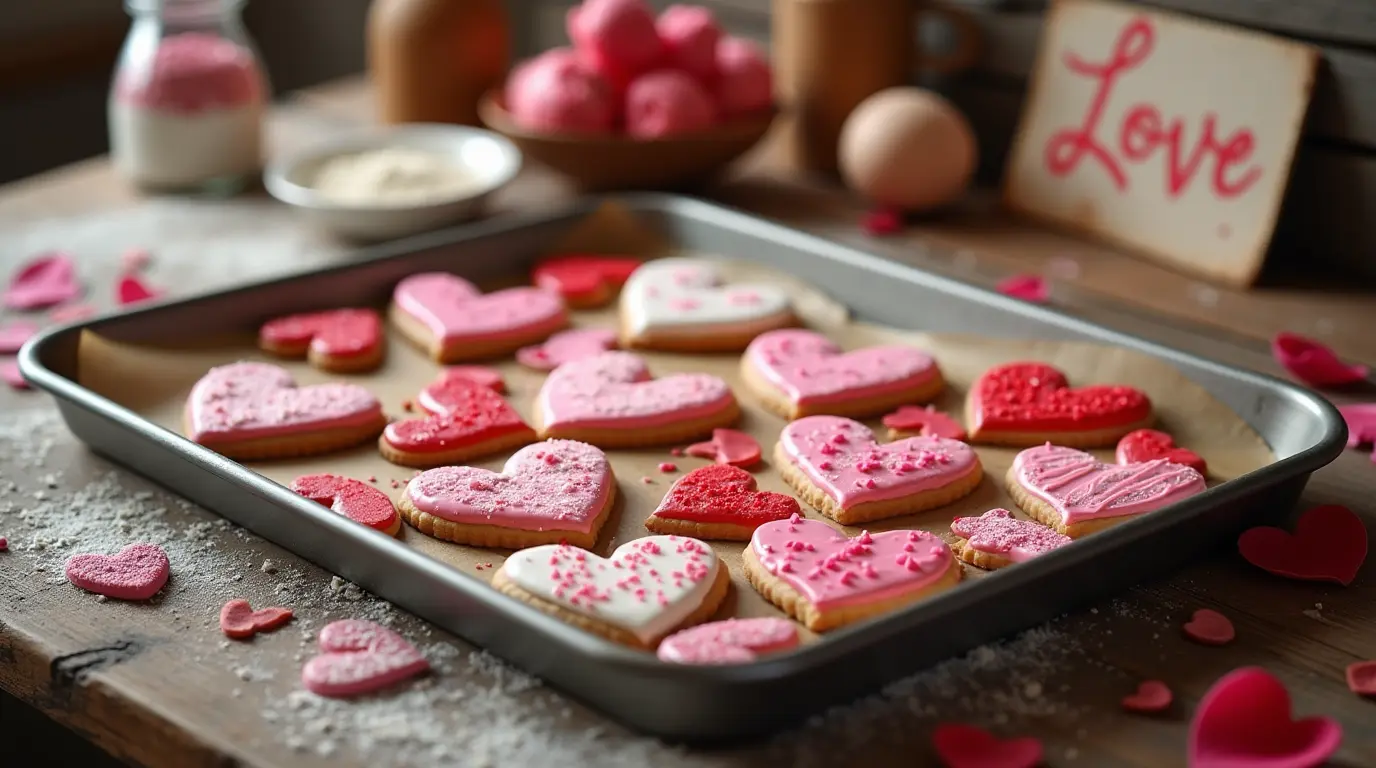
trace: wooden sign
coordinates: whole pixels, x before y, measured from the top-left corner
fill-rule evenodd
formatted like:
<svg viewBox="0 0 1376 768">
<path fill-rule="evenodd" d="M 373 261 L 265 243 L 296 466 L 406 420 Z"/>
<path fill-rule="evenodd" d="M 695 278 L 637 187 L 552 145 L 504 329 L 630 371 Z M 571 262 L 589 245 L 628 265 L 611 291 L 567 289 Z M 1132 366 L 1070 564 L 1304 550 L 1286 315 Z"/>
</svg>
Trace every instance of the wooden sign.
<svg viewBox="0 0 1376 768">
<path fill-rule="evenodd" d="M 1273 232 L 1308 103 L 1318 55 L 1313 47 L 1237 28 L 1176 15 L 1145 11 L 1139 6 L 1084 0 L 1057 0 L 1049 10 L 1032 84 L 1006 174 L 1003 196 L 1008 207 L 1111 240 L 1176 267 L 1233 285 L 1249 285 L 1259 272 Z"/>
</svg>

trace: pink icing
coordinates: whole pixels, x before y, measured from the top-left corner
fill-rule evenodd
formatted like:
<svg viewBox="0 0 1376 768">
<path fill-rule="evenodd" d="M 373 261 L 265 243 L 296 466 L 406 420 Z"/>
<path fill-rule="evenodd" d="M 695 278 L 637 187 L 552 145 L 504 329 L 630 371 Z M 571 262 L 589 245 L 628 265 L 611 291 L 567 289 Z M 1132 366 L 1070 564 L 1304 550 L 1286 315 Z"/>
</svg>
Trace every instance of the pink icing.
<svg viewBox="0 0 1376 768">
<path fill-rule="evenodd" d="M 547 371 L 552 370 L 565 363 L 593 356 L 614 348 L 617 342 L 616 335 L 612 330 L 600 328 L 588 328 L 584 329 L 573 329 L 557 333 L 541 344 L 525 347 L 517 351 L 516 356 L 518 363 L 536 370 Z"/>
<path fill-rule="evenodd" d="M 977 551 L 1001 556 L 1016 563 L 1026 561 L 1071 542 L 1070 538 L 1035 522 L 1013 518 L 1008 510 L 998 508 L 989 511 L 978 517 L 961 517 L 954 520 L 951 525 L 952 532 L 968 541 L 971 547 Z"/>
<path fill-rule="evenodd" d="M 307 662 L 302 671 L 302 684 L 309 690 L 321 696 L 344 697 L 367 693 L 384 688 L 428 670 L 428 661 L 413 645 L 392 630 L 369 621 L 354 619 L 347 619 L 328 624 L 320 631 L 317 642 L 323 653 Z"/>
<path fill-rule="evenodd" d="M 574 425 L 598 428 L 646 428 L 706 417 L 730 407 L 733 397 L 728 385 L 720 378 L 705 374 L 678 374 L 652 380 L 644 361 L 636 355 L 625 352 L 608 352 L 597 356 L 565 364 L 549 375 L 540 392 L 539 401 L 545 427 Z"/>
<path fill-rule="evenodd" d="M 843 354 L 838 346 L 822 335 L 811 331 L 795 329 L 783 329 L 768 332 L 756 337 L 745 352 L 752 364 L 766 379 L 786 393 L 794 403 L 832 403 L 889 394 L 918 386 L 935 378 L 939 371 L 930 356 L 914 348 L 901 346 L 870 347 Z"/>
<path fill-rule="evenodd" d="M 590 445 L 570 440 L 551 440 L 525 447 L 511 457 L 500 474 L 476 467 L 445 466 L 423 472 L 408 483 L 407 493 L 416 508 L 445 519 L 464 524 L 482 524 L 532 531 L 563 530 L 587 533 L 604 506 L 611 487 L 610 468 L 604 452 Z"/>
<path fill-rule="evenodd" d="M 946 543 L 929 532 L 914 530 L 898 530 L 872 534 L 866 531 L 850 539 L 827 524 L 795 516 L 791 519 L 766 523 L 755 530 L 751 543 L 752 551 L 768 572 L 785 581 L 819 609 L 835 608 L 882 601 L 926 587 L 943 577 L 954 564 L 953 554 Z"/>
<path fill-rule="evenodd" d="M 1086 452 L 1048 444 L 1020 451 L 1013 463 L 1017 481 L 1028 491 L 1060 512 L 1065 524 L 1094 519 L 1140 514 L 1156 510 L 1204 491 L 1207 487 L 1203 476 L 1194 469 L 1162 459 L 1127 465 L 1105 464 Z"/>
<path fill-rule="evenodd" d="M 798 644 L 798 626 L 791 621 L 770 617 L 743 619 L 731 619 L 707 623 L 678 632 L 665 639 L 657 649 L 657 656 L 664 661 L 688 664 L 720 664 L 747 663 L 754 660 L 758 654 L 785 650 Z"/>
<path fill-rule="evenodd" d="M 498 340 L 526 336 L 537 331 L 551 332 L 563 326 L 566 320 L 564 305 L 557 294 L 534 288 L 513 288 L 484 295 L 468 281 L 447 273 L 423 273 L 403 279 L 394 290 L 394 300 L 398 308 L 422 323 L 433 335 L 445 342 Z"/>
<path fill-rule="evenodd" d="M 846 418 L 831 416 L 811 416 L 790 423 L 782 432 L 780 440 L 790 460 L 804 472 L 812 482 L 846 509 L 864 503 L 896 498 L 945 486 L 973 471 L 978 459 L 968 445 L 958 441 L 937 437 L 919 436 L 880 445 L 865 425 Z"/>
<path fill-rule="evenodd" d="M 187 405 L 187 419 L 192 440 L 205 444 L 226 441 L 236 441 L 333 428 L 361 426 L 382 419 L 381 405 L 369 391 L 357 385 L 332 383 L 298 388 L 286 369 L 265 363 L 240 362 L 213 368 L 193 386 Z"/>
<path fill-rule="evenodd" d="M 116 89 L 121 100 L 140 106 L 184 113 L 196 113 L 212 109 L 236 107 L 261 101 L 263 97 L 263 82 L 253 55 L 248 50 L 217 36 L 200 33 L 185 33 L 171 36 L 161 41 L 151 62 L 146 68 L 122 70 Z"/>
</svg>

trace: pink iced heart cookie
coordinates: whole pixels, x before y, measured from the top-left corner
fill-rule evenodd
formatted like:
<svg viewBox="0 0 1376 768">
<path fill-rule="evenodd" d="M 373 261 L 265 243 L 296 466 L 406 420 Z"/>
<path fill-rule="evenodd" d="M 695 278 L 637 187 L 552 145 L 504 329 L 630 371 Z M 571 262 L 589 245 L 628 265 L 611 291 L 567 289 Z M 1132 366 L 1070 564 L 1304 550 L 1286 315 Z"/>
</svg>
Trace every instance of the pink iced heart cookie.
<svg viewBox="0 0 1376 768">
<path fill-rule="evenodd" d="M 1019 452 L 1007 476 L 1008 491 L 1021 508 L 1034 519 L 1072 538 L 1077 538 L 1176 503 L 1206 490 L 1204 477 L 1193 468 L 1160 459 L 1124 465 L 1105 464 L 1089 453 L 1048 443 Z"/>
<path fill-rule="evenodd" d="M 76 277 L 75 266 L 70 256 L 61 252 L 51 252 L 40 255 L 22 266 L 13 276 L 2 297 L 5 307 L 22 310 L 38 309 L 55 305 L 81 296 L 81 287 Z"/>
<path fill-rule="evenodd" d="M 331 623 L 320 630 L 318 644 L 323 653 L 307 662 L 302 672 L 302 685 L 316 694 L 329 697 L 346 697 L 369 693 L 421 674 L 429 668 L 428 661 L 414 646 L 392 630 L 369 621 L 350 619 Z"/>
<path fill-rule="evenodd" d="M 628 352 L 607 352 L 597 356 L 564 364 L 548 376 L 537 399 L 537 417 L 541 438 L 569 438 L 605 447 L 627 447 L 669 443 L 708 434 L 715 428 L 729 426 L 739 416 L 739 408 L 727 383 L 709 374 L 678 374 L 652 380 L 643 359 Z"/>
<path fill-rule="evenodd" d="M 634 272 L 622 290 L 620 308 L 623 346 L 675 351 L 734 351 L 744 349 L 754 337 L 765 331 L 795 324 L 788 295 L 776 286 L 765 284 L 724 284 L 717 268 L 710 261 L 688 258 L 670 258 L 647 262 Z"/>
<path fill-rule="evenodd" d="M 557 294 L 535 288 L 514 288 L 483 294 L 468 281 L 448 273 L 423 273 L 403 279 L 394 290 L 390 317 L 404 335 L 426 350 L 439 362 L 452 362 L 504 355 L 524 346 L 544 339 L 568 323 L 565 307 Z"/>
<path fill-rule="evenodd" d="M 798 492 L 801 498 L 832 519 L 847 525 L 917 512 L 951 503 L 976 489 L 983 474 L 978 456 L 966 443 L 939 437 L 915 437 L 880 445 L 866 425 L 837 416 L 811 416 L 793 422 L 784 428 L 774 452 L 774 461 L 786 481 Z"/>
<path fill-rule="evenodd" d="M 362 443 L 376 437 L 386 424 L 379 401 L 367 390 L 356 385 L 331 383 L 298 388 L 287 370 L 265 363 L 241 362 L 213 368 L 194 385 L 188 400 L 185 419 L 187 434 L 192 440 L 236 459 L 263 459 L 317 454 Z"/>
<path fill-rule="evenodd" d="M 707 623 L 670 635 L 658 647 L 657 654 L 660 659 L 668 662 L 688 664 L 732 664 L 753 662 L 759 655 L 788 649 L 798 645 L 798 626 L 791 621 L 770 617 L 743 619 L 731 619 Z"/>
<path fill-rule="evenodd" d="M 1026 561 L 1070 543 L 1070 538 L 1038 523 L 1014 518 L 1008 510 L 997 508 L 989 511 L 978 517 L 958 517 L 951 524 L 951 532 L 962 539 L 959 556 L 964 561 L 983 568 L 995 569 Z"/>
<path fill-rule="evenodd" d="M 1326 717 L 1314 717 L 1298 720 L 1292 719 L 1290 695 L 1282 683 L 1260 667 L 1237 669 L 1218 680 L 1199 703 L 1190 727 L 1188 750 L 1189 765 L 1193 768 L 1306 768 L 1323 764 L 1340 746 L 1343 733 L 1340 723 Z"/>
<path fill-rule="evenodd" d="M 728 591 L 729 575 L 711 548 L 702 542 L 688 537 L 659 535 L 630 541 L 620 546 L 607 560 L 571 545 L 546 545 L 520 550 L 508 558 L 493 578 L 493 587 L 586 630 L 634 647 L 654 649 L 662 638 L 681 627 L 698 623 L 713 615 Z"/>
<path fill-rule="evenodd" d="M 791 519 L 771 522 L 758 527 L 742 557 L 747 579 L 760 593 L 813 631 L 824 631 L 882 614 L 954 586 L 961 579 L 961 571 L 947 543 L 927 531 L 897 530 L 849 538 L 826 523 L 795 516 Z"/>
<path fill-rule="evenodd" d="M 566 363 L 594 356 L 615 348 L 617 341 L 615 332 L 605 329 L 592 328 L 567 330 L 555 334 L 541 344 L 522 348 L 516 352 L 517 361 L 527 367 L 542 371 L 550 371 Z"/>
<path fill-rule="evenodd" d="M 817 414 L 865 416 L 881 413 L 903 403 L 924 402 L 937 396 L 945 386 L 942 376 L 932 357 L 915 348 L 897 345 L 865 348 L 845 353 L 825 336 L 808 330 L 782 329 L 760 334 L 748 346 L 742 361 L 742 376 L 770 410 L 788 419 Z"/>
<path fill-rule="evenodd" d="M 170 574 L 170 563 L 164 550 L 155 544 L 140 543 L 127 546 L 115 555 L 91 554 L 74 555 L 66 561 L 65 572 L 68 581 L 85 590 L 109 597 L 125 600 L 148 600 L 166 584 Z"/>
</svg>

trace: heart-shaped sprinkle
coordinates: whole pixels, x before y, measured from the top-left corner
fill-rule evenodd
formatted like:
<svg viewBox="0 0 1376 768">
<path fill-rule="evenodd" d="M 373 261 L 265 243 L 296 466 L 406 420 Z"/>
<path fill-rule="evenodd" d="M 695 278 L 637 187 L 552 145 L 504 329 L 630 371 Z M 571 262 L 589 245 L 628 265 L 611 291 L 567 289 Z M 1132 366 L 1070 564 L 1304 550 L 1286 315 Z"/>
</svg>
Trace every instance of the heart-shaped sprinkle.
<svg viewBox="0 0 1376 768">
<path fill-rule="evenodd" d="M 396 307 L 418 321 L 443 345 L 461 345 L 466 342 L 493 341 L 508 337 L 520 338 L 532 335 L 545 335 L 563 326 L 567 320 L 564 307 L 558 295 L 536 288 L 514 288 L 483 294 L 468 281 L 447 273 L 424 273 L 405 278 L 396 286 L 393 296 Z"/>
<path fill-rule="evenodd" d="M 348 308 L 292 315 L 272 320 L 262 326 L 259 332 L 260 346 L 283 355 L 294 356 L 309 354 L 313 356 L 331 358 L 346 358 L 374 354 L 383 342 L 383 330 L 378 313 L 370 309 L 353 309 Z"/>
<path fill-rule="evenodd" d="M 1188 638 L 1202 644 L 1220 646 L 1231 643 L 1235 638 L 1235 629 L 1230 620 L 1222 614 L 1209 609 L 1199 609 L 1194 612 L 1190 621 L 1183 625 L 1182 629 Z"/>
<path fill-rule="evenodd" d="M 1043 304 L 1049 300 L 1050 293 L 1049 288 L 1045 280 L 1039 276 L 1030 274 L 1017 274 L 1004 279 L 998 282 L 995 287 L 998 292 L 1004 295 L 1032 303 Z"/>
<path fill-rule="evenodd" d="M 20 371 L 17 360 L 12 358 L 0 359 L 0 379 L 12 388 L 16 390 L 25 390 L 29 389 L 29 384 Z"/>
<path fill-rule="evenodd" d="M 586 254 L 570 254 L 556 257 L 542 262 L 534 269 L 532 277 L 535 285 L 543 289 L 557 293 L 572 305 L 582 307 L 599 306 L 606 303 L 642 263 L 639 259 L 628 257 L 606 256 Z"/>
<path fill-rule="evenodd" d="M 1330 348 L 1316 341 L 1291 333 L 1283 332 L 1274 337 L 1271 345 L 1273 356 L 1286 370 L 1302 382 L 1315 387 L 1343 386 L 1361 381 L 1369 374 L 1367 366 L 1343 363 Z"/>
<path fill-rule="evenodd" d="M 1195 712 L 1190 728 L 1188 751 L 1189 765 L 1193 768 L 1308 768 L 1321 764 L 1337 750 L 1342 740 L 1342 727 L 1327 716 L 1292 720 L 1290 697 L 1283 684 L 1264 670 L 1256 667 L 1235 670 L 1218 680 L 1204 696 Z"/>
<path fill-rule="evenodd" d="M 25 342 L 38 333 L 39 327 L 35 324 L 22 321 L 17 321 L 0 327 L 0 353 L 9 354 L 18 352 Z"/>
<path fill-rule="evenodd" d="M 790 304 L 787 294 L 776 286 L 763 283 L 722 285 L 722 278 L 714 265 L 707 261 L 689 258 L 667 258 L 644 263 L 629 279 L 621 297 L 622 327 L 630 338 L 638 338 L 656 331 L 693 329 L 698 335 L 707 335 L 717 331 L 738 329 L 743 325 L 758 324 L 770 318 L 778 318 L 775 328 L 791 321 Z"/>
<path fill-rule="evenodd" d="M 783 393 L 794 406 L 824 406 L 878 398 L 920 388 L 935 381 L 941 375 L 932 357 L 913 347 L 896 345 L 871 347 L 843 353 L 840 347 L 821 334 L 802 329 L 781 329 L 760 334 L 747 346 L 746 359 L 765 381 Z"/>
<path fill-rule="evenodd" d="M 42 254 L 25 264 L 15 273 L 3 295 L 3 304 L 9 308 L 23 310 L 45 308 L 73 299 L 81 295 L 81 286 L 77 280 L 74 263 L 68 254 L 60 252 L 50 252 Z"/>
<path fill-rule="evenodd" d="M 1376 403 L 1365 403 L 1339 406 L 1338 409 L 1347 425 L 1348 433 L 1347 448 L 1357 448 L 1363 445 L 1376 446 Z M 1372 453 L 1372 461 L 1376 464 L 1376 452 Z"/>
<path fill-rule="evenodd" d="M 970 390 L 969 401 L 970 430 L 974 439 L 979 440 L 982 433 L 1052 433 L 1101 431 L 1144 421 L 1151 416 L 1151 402 L 1144 393 L 1132 387 L 1120 385 L 1094 386 L 1072 389 L 1064 375 L 1054 367 L 1040 363 L 1024 362 L 997 366 L 985 372 Z"/>
<path fill-rule="evenodd" d="M 463 378 L 474 382 L 493 390 L 498 393 L 503 393 L 507 390 L 501 372 L 493 368 L 475 365 L 461 365 L 459 366 L 449 366 L 443 369 L 438 380 L 442 383 L 452 377 Z"/>
<path fill-rule="evenodd" d="M 964 724 L 942 723 L 937 726 L 932 735 L 933 746 L 946 768 L 1031 768 L 1041 762 L 1044 748 L 1037 739 L 1029 737 L 1001 740 L 981 728 Z"/>
<path fill-rule="evenodd" d="M 1150 429 L 1135 430 L 1121 438 L 1116 448 L 1116 461 L 1122 465 L 1134 464 L 1159 459 L 1191 467 L 1203 475 L 1207 472 L 1207 465 L 1204 459 L 1192 451 L 1177 447 L 1172 437 L 1167 433 Z"/>
<path fill-rule="evenodd" d="M 883 417 L 882 423 L 891 430 L 891 438 L 913 433 L 923 436 L 932 436 L 964 441 L 968 438 L 965 429 L 951 417 L 929 405 L 925 407 L 906 405 Z"/>
<path fill-rule="evenodd" d="M 1304 580 L 1332 581 L 1347 586 L 1354 580 L 1367 555 L 1368 541 L 1366 529 L 1360 517 L 1342 505 L 1323 505 L 1308 510 L 1297 520 L 1293 534 L 1276 527 L 1262 526 L 1248 529 L 1238 539 L 1239 552 L 1248 562 L 1273 574 L 1289 578 Z"/>
<path fill-rule="evenodd" d="M 762 453 L 760 444 L 749 434 L 731 429 L 719 428 L 713 430 L 711 441 L 691 444 L 684 450 L 688 455 L 713 460 L 718 463 L 744 468 L 752 467 L 760 462 Z"/>
<path fill-rule="evenodd" d="M 188 401 L 188 423 L 192 439 L 202 444 L 211 445 L 285 435 L 302 435 L 323 430 L 381 424 L 383 420 L 380 403 L 369 391 L 357 385 L 336 383 L 299 387 L 285 369 L 265 363 L 241 362 L 213 368 L 195 384 Z"/>
<path fill-rule="evenodd" d="M 312 474 L 295 478 L 290 486 L 292 491 L 327 507 L 333 511 L 370 528 L 392 534 L 399 530 L 400 520 L 391 499 L 380 490 L 359 480 L 332 474 Z"/>
<path fill-rule="evenodd" d="M 706 417 L 735 407 L 729 385 L 720 378 L 706 374 L 678 374 L 652 380 L 644 362 L 639 356 L 625 352 L 608 352 L 563 365 L 550 374 L 541 389 L 538 401 L 545 430 L 560 427 L 591 427 L 601 429 L 643 430 Z"/>
<path fill-rule="evenodd" d="M 448 374 L 426 387 L 417 398 L 419 405 L 430 414 L 424 418 L 395 421 L 387 425 L 383 434 L 384 441 L 395 449 L 409 453 L 438 453 L 500 439 L 523 431 L 533 437 L 533 432 L 511 405 L 492 389 L 465 376 Z"/>
<path fill-rule="evenodd" d="M 1365 696 L 1376 696 L 1376 661 L 1364 661 L 1351 664 L 1346 669 L 1346 679 L 1349 689 L 1354 693 Z"/>
<path fill-rule="evenodd" d="M 345 697 L 373 692 L 422 673 L 429 668 L 428 662 L 416 648 L 392 630 L 369 621 L 350 619 L 331 623 L 320 630 L 318 644 L 323 653 L 307 662 L 302 672 L 303 686 L 320 696 Z"/>
<path fill-rule="evenodd" d="M 758 655 L 789 649 L 798 645 L 798 626 L 790 621 L 772 617 L 732 619 L 707 623 L 670 635 L 658 646 L 657 655 L 662 661 L 685 664 L 734 664 L 754 662 Z"/>
<path fill-rule="evenodd" d="M 758 490 L 755 478 L 746 471 L 730 465 L 711 465 L 694 470 L 676 481 L 653 514 L 654 517 L 708 524 L 726 524 L 754 528 L 769 521 L 786 520 L 801 511 L 795 498 L 784 494 Z"/>
<path fill-rule="evenodd" d="M 951 524 L 951 532 L 966 540 L 969 546 L 978 552 L 1000 556 L 1016 563 L 1025 561 L 1070 543 L 1072 539 L 1035 522 L 1014 518 L 1008 510 L 997 508 L 986 512 L 978 517 L 958 517 Z"/>
<path fill-rule="evenodd" d="M 236 599 L 225 603 L 220 613 L 220 628 L 225 635 L 234 639 L 247 639 L 260 632 L 267 632 L 283 626 L 293 618 L 291 609 L 280 607 L 271 607 L 253 611 L 248 600 Z"/>
<path fill-rule="evenodd" d="M 128 274 L 121 277 L 116 287 L 116 300 L 119 305 L 123 306 L 135 304 L 159 298 L 163 295 L 164 291 L 150 287 L 134 274 Z"/>
<path fill-rule="evenodd" d="M 1150 714 L 1164 712 L 1169 708 L 1173 700 L 1173 693 L 1165 683 L 1155 680 L 1150 680 L 1140 683 L 1136 692 L 1123 698 L 1120 703 L 1125 711 Z"/>
<path fill-rule="evenodd" d="M 170 563 L 164 550 L 155 544 L 140 543 L 127 546 L 115 555 L 91 554 L 77 554 L 68 559 L 65 568 L 66 577 L 73 584 L 83 589 L 108 597 L 125 600 L 146 600 L 156 594 L 166 583 L 170 574 Z"/>
<path fill-rule="evenodd" d="M 1068 526 L 1082 521 L 1143 514 L 1160 509 L 1206 490 L 1205 478 L 1192 468 L 1159 459 L 1128 465 L 1105 464 L 1084 451 L 1047 444 L 1022 450 L 1015 458 L 1011 474 L 1025 491 L 1048 504 L 1060 514 L 1063 524 Z"/>
<path fill-rule="evenodd" d="M 868 212 L 861 218 L 861 228 L 869 235 L 873 237 L 884 237 L 896 234 L 904 228 L 904 219 L 902 213 L 894 209 L 880 208 Z"/>
<path fill-rule="evenodd" d="M 517 361 L 523 365 L 536 370 L 549 371 L 569 362 L 594 356 L 615 348 L 617 341 L 616 334 L 610 330 L 596 328 L 567 330 L 555 334 L 541 344 L 522 348 L 516 352 Z"/>
</svg>

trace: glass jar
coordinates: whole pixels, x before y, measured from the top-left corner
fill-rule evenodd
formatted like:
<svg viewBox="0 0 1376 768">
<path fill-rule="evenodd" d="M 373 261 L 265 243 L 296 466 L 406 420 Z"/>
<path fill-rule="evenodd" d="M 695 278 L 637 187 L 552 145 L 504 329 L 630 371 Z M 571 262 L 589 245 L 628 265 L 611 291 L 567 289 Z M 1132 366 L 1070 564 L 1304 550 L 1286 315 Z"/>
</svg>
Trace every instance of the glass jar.
<svg viewBox="0 0 1376 768">
<path fill-rule="evenodd" d="M 270 91 L 260 59 L 240 20 L 244 0 L 125 0 L 133 22 L 116 68 L 108 106 L 109 136 L 114 165 L 121 174 L 139 186 L 150 189 L 226 195 L 237 192 L 259 175 L 263 152 L 263 118 Z"/>
</svg>

